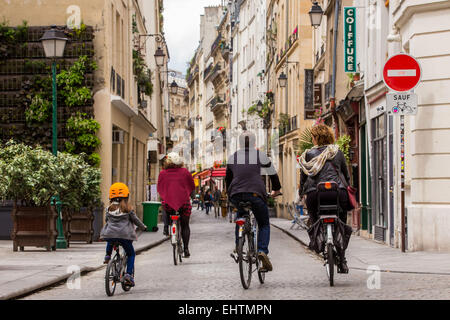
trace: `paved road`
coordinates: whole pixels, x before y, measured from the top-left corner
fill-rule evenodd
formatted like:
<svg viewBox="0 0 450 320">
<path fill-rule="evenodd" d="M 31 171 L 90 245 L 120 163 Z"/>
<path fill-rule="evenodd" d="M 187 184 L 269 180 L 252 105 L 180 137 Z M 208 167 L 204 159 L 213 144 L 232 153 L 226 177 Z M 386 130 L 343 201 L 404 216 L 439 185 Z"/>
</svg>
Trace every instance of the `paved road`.
<svg viewBox="0 0 450 320">
<path fill-rule="evenodd" d="M 322 261 L 280 230 L 272 227 L 271 232 L 270 257 L 275 270 L 267 274 L 265 284 L 261 285 L 256 276 L 252 280 L 251 288 L 245 291 L 241 286 L 237 264 L 228 256 L 233 246 L 233 225 L 222 219 L 217 220 L 198 211 L 194 211 L 191 221 L 191 258 L 184 260 L 181 266 L 173 266 L 171 247 L 169 241 L 136 257 L 136 286 L 129 292 L 123 292 L 119 286 L 112 298 L 106 296 L 104 286 L 104 268 L 81 277 L 81 290 L 69 290 L 65 284 L 29 296 L 25 299 L 178 299 L 332 299 L 450 299 L 450 276 L 389 273 L 381 273 L 380 289 L 368 289 L 367 280 L 370 275 L 364 270 L 351 270 L 348 275 L 337 274 L 334 287 L 329 287 Z"/>
</svg>

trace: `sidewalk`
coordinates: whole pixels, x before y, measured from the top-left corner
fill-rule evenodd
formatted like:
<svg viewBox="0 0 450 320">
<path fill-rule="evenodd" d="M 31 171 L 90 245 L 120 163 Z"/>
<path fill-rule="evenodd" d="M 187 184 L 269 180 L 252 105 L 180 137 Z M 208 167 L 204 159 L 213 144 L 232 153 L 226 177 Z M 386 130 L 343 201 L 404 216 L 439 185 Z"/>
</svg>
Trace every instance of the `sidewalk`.
<svg viewBox="0 0 450 320">
<path fill-rule="evenodd" d="M 450 275 L 450 253 L 427 252 L 423 251 L 402 253 L 400 249 L 395 248 L 353 235 L 350 240 L 346 253 L 349 268 L 366 270 L 370 266 L 378 266 L 381 271 L 389 272 L 412 273 L 435 274 Z M 299 229 L 295 226 L 291 229 L 291 220 L 275 218 L 270 219 L 272 225 L 290 235 L 307 247 L 309 243 L 309 237 L 306 230 Z"/>
<path fill-rule="evenodd" d="M 103 266 L 103 260 L 105 253 L 105 242 L 95 242 L 92 244 L 88 244 L 80 242 L 71 242 L 69 249 L 59 249 L 49 252 L 42 248 L 30 247 L 25 247 L 25 252 L 13 252 L 13 246 L 12 241 L 0 241 L 0 300 L 11 299 L 28 293 L 38 289 L 46 287 L 67 279 L 71 275 L 68 271 L 68 267 L 74 265 L 80 267 L 80 273 L 96 270 Z M 149 249 L 169 239 L 162 234 L 163 227 L 160 223 L 158 232 L 145 232 L 141 234 L 137 241 L 133 242 L 136 253 Z"/>
</svg>

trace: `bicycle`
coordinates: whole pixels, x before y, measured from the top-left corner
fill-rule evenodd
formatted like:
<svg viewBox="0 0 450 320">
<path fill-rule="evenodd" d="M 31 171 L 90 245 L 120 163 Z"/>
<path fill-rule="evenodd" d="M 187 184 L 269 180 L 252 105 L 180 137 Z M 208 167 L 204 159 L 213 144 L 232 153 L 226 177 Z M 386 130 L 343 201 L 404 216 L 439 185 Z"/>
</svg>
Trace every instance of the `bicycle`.
<svg viewBox="0 0 450 320">
<path fill-rule="evenodd" d="M 243 288 L 247 290 L 250 286 L 252 275 L 255 271 L 257 272 L 259 281 L 262 285 L 265 281 L 265 275 L 267 271 L 263 269 L 261 263 L 257 257 L 257 243 L 258 229 L 256 219 L 253 213 L 251 202 L 241 202 L 237 205 L 246 213 L 240 218 L 236 219 L 236 223 L 239 227 L 237 253 L 237 259 L 232 253 L 231 256 L 239 266 L 240 277 Z M 256 268 L 252 268 L 254 264 Z"/>
<path fill-rule="evenodd" d="M 322 223 L 322 229 L 321 231 L 324 239 L 326 239 L 323 255 L 327 276 L 329 280 L 330 286 L 334 286 L 334 266 L 340 265 L 340 260 L 335 248 L 333 240 L 334 239 L 335 225 L 339 220 L 338 214 L 340 209 L 339 202 L 338 184 L 334 182 L 323 182 L 318 184 L 317 189 L 318 211 L 319 219 Z M 325 192 L 334 192 L 336 196 L 336 204 L 321 204 L 320 197 Z M 328 213 L 332 214 L 321 214 L 323 212 Z"/>
<path fill-rule="evenodd" d="M 294 201 L 293 203 L 288 205 L 288 210 L 290 215 L 293 219 L 291 222 L 290 230 L 291 228 L 292 230 L 294 226 L 297 226 L 297 230 L 301 228 L 305 230 L 309 230 L 310 219 L 309 221 L 309 216 L 303 214 L 303 207 L 301 204 L 300 209 L 300 215 L 298 211 L 298 210 L 295 209 L 296 205 Z"/>
<path fill-rule="evenodd" d="M 171 225 L 170 232 L 171 242 L 173 250 L 173 257 L 174 265 L 178 265 L 178 260 L 180 263 L 182 262 L 183 248 L 180 232 L 180 224 L 179 220 L 180 216 L 178 212 L 176 212 L 176 214 L 170 216 L 172 223 L 172 227 Z"/>
<path fill-rule="evenodd" d="M 132 286 L 125 283 L 124 278 L 126 268 L 127 264 L 127 257 L 126 253 L 124 249 L 120 250 L 121 244 L 117 241 L 113 243 L 113 251 L 115 251 L 114 257 L 109 261 L 106 269 L 105 280 L 105 288 L 107 296 L 112 296 L 114 295 L 117 283 L 121 283 L 122 289 L 126 292 L 130 291 Z M 138 237 L 142 232 L 143 231 L 138 231 Z M 132 275 L 134 279 L 134 270 Z"/>
</svg>

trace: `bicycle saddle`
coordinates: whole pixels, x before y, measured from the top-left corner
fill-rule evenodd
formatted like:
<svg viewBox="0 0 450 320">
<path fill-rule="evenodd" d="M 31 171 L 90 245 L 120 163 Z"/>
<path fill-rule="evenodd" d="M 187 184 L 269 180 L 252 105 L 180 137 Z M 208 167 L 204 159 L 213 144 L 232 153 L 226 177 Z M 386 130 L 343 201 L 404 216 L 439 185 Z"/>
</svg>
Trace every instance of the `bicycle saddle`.
<svg viewBox="0 0 450 320">
<path fill-rule="evenodd" d="M 252 206 L 252 203 L 250 202 L 239 202 L 239 207 L 246 210 L 251 210 Z"/>
</svg>

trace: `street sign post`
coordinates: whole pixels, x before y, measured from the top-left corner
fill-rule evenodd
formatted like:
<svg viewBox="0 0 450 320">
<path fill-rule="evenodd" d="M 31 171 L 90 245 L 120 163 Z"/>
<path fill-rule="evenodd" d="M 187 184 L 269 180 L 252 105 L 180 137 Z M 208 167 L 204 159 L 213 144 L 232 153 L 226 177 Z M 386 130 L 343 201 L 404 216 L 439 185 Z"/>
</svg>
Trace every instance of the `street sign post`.
<svg viewBox="0 0 450 320">
<path fill-rule="evenodd" d="M 385 64 L 383 70 L 383 80 L 388 88 L 395 92 L 386 94 L 386 105 L 388 113 L 394 115 L 400 115 L 400 150 L 401 194 L 401 220 L 402 252 L 406 252 L 405 193 L 405 168 L 404 119 L 405 115 L 417 115 L 417 95 L 411 92 L 418 84 L 421 78 L 421 67 L 417 60 L 413 57 L 404 53 L 400 53 L 389 58 Z"/>
</svg>

